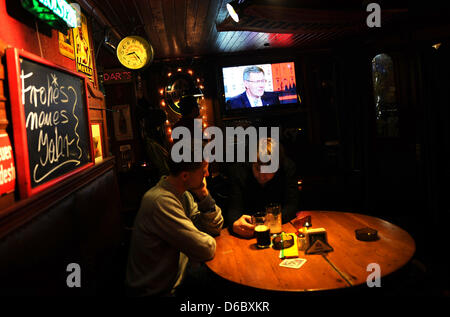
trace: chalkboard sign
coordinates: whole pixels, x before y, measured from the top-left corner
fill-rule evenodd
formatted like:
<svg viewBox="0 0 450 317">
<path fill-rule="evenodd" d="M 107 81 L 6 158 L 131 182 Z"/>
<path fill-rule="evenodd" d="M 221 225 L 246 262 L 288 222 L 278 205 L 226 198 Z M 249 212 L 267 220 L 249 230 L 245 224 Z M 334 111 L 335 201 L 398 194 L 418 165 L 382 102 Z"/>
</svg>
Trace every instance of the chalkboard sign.
<svg viewBox="0 0 450 317">
<path fill-rule="evenodd" d="M 6 53 L 14 137 L 14 144 L 17 168 L 17 179 L 21 197 L 27 197 L 53 185 L 58 182 L 94 164 L 87 106 L 86 85 L 85 77 L 77 73 L 64 69 L 30 53 L 15 49 L 8 49 Z"/>
</svg>

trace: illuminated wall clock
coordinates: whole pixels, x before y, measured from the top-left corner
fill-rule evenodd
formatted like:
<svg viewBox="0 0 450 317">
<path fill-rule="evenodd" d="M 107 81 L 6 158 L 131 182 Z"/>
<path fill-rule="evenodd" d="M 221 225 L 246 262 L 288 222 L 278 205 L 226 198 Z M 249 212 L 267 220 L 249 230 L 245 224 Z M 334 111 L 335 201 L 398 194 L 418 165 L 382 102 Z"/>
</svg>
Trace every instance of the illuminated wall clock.
<svg viewBox="0 0 450 317">
<path fill-rule="evenodd" d="M 139 36 L 127 36 L 120 41 L 117 47 L 116 52 L 118 58 L 121 64 L 126 67 L 133 70 L 137 70 L 142 69 L 149 65 L 153 59 L 154 55 L 153 49 L 149 42 L 143 38 Z"/>
</svg>

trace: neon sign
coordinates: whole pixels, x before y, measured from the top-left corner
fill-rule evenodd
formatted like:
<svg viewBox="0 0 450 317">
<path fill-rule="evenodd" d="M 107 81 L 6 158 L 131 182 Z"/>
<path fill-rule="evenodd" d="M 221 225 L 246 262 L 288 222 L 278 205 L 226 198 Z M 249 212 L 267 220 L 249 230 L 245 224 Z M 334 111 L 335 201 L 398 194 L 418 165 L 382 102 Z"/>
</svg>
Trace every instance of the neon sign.
<svg viewBox="0 0 450 317">
<path fill-rule="evenodd" d="M 22 7 L 37 17 L 38 19 L 43 21 L 50 25 L 53 28 L 65 33 L 68 28 L 73 28 L 77 27 L 77 12 L 73 6 L 64 0 L 21 0 Z"/>
</svg>

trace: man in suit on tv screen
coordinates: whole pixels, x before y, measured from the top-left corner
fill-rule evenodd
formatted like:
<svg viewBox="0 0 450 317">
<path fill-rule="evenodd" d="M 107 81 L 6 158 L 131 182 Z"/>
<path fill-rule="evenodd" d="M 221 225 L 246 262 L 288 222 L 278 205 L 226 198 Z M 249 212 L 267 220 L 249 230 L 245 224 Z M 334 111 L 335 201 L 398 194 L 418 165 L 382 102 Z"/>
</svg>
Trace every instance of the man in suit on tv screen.
<svg viewBox="0 0 450 317">
<path fill-rule="evenodd" d="M 229 109 L 249 108 L 280 104 L 277 93 L 275 92 L 265 92 L 264 90 L 266 82 L 265 75 L 263 69 L 259 67 L 255 66 L 250 66 L 244 69 L 243 75 L 243 79 L 245 90 L 242 94 L 236 96 L 228 100 L 227 103 Z"/>
</svg>

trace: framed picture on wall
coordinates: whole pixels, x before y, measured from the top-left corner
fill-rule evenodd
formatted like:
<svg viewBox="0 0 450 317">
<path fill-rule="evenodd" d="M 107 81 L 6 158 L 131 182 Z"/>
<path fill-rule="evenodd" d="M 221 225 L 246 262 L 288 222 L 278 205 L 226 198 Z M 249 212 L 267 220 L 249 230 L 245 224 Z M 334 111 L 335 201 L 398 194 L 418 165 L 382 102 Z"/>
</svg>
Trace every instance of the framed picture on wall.
<svg viewBox="0 0 450 317">
<path fill-rule="evenodd" d="M 130 105 L 118 105 L 112 107 L 113 111 L 113 117 L 114 127 L 115 139 L 118 141 L 130 140 L 133 139 L 133 134 L 131 118 L 130 111 Z"/>
<path fill-rule="evenodd" d="M 121 145 L 119 149 L 120 151 L 120 170 L 122 171 L 126 171 L 130 169 L 133 162 L 133 157 L 132 148 L 130 144 L 124 144 L 126 145 Z"/>
<path fill-rule="evenodd" d="M 62 55 L 67 57 L 73 60 L 75 59 L 74 50 L 73 36 L 72 29 L 68 29 L 67 34 L 63 34 L 62 32 L 58 32 L 59 46 L 59 50 Z"/>
<path fill-rule="evenodd" d="M 103 160 L 103 145 L 102 132 L 101 134 L 102 128 L 102 124 L 100 123 L 95 123 L 91 124 L 91 129 L 93 144 L 93 148 L 95 163 L 97 163 Z"/>
</svg>

